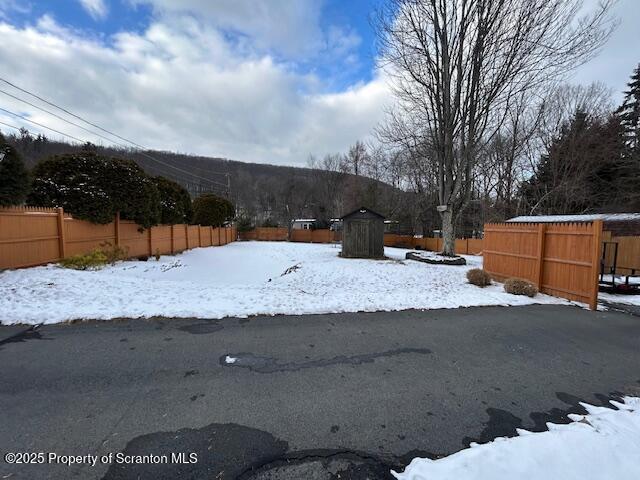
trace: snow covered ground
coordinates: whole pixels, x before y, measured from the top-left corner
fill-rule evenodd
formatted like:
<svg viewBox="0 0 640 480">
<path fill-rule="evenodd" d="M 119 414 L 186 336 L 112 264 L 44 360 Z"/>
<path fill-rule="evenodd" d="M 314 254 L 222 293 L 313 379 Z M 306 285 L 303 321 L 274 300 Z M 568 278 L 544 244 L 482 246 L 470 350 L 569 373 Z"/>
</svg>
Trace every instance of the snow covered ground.
<svg viewBox="0 0 640 480">
<path fill-rule="evenodd" d="M 395 477 L 401 480 L 505 480 L 521 479 L 536 480 L 561 479 L 581 480 L 590 479 L 640 479 L 640 398 L 626 397 L 624 403 L 610 402 L 620 410 L 585 405 L 588 415 L 571 415 L 573 423 L 566 425 L 548 424 L 549 432 L 532 433 L 521 430 L 516 438 L 499 438 L 492 442 L 474 446 L 442 459 L 434 460 L 415 458 L 402 474 L 394 472 Z"/>
<path fill-rule="evenodd" d="M 623 304 L 640 306 L 640 295 L 636 294 L 637 295 L 610 294 L 612 293 L 599 292 L 598 299 L 601 301 L 606 301 L 606 302 Z"/>
<path fill-rule="evenodd" d="M 483 305 L 521 305 L 535 303 L 569 303 L 561 299 L 539 294 L 534 299 L 506 294 L 500 284 L 482 289 L 467 283 L 465 275 L 469 268 L 481 266 L 481 257 L 467 256 L 468 266 L 437 266 L 404 259 L 407 249 L 385 248 L 389 260 L 346 259 L 338 257 L 340 245 L 276 242 L 236 242 L 222 247 L 194 249 L 175 256 L 162 256 L 159 261 L 127 261 L 96 271 L 75 271 L 52 265 L 0 273 L 0 321 L 4 324 L 27 323 L 53 323 L 74 319 L 109 319 L 119 317 L 143 317 L 158 316 L 216 318 L 262 314 L 305 314 L 339 312 L 448 308 Z"/>
</svg>

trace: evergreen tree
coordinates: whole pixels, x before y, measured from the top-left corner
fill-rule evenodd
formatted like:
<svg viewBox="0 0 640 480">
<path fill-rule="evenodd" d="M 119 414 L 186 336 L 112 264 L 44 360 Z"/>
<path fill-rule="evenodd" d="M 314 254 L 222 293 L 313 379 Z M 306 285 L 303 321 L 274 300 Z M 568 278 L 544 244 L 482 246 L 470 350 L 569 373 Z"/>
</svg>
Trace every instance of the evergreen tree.
<svg viewBox="0 0 640 480">
<path fill-rule="evenodd" d="M 78 218 L 84 219 L 97 223 L 107 223 L 113 220 L 115 213 L 120 212 L 121 218 L 131 220 L 146 228 L 156 224 L 160 219 L 160 200 L 158 191 L 154 183 L 134 161 L 105 157 L 90 151 L 85 150 L 79 153 L 54 156 L 44 160 L 37 164 L 33 172 L 33 187 L 29 199 L 30 204 L 50 207 L 61 206 Z"/>
<path fill-rule="evenodd" d="M 601 210 L 615 210 L 627 209 L 631 202 L 631 192 L 634 187 L 628 181 L 633 175 L 633 163 L 623 156 L 625 150 L 623 129 L 618 116 L 613 115 L 604 120 L 591 118 L 583 112 L 578 111 L 570 121 L 562 127 L 561 132 L 542 157 L 534 175 L 522 186 L 522 195 L 531 212 L 537 214 L 576 214 Z"/>
<path fill-rule="evenodd" d="M 160 219 L 160 223 L 165 224 L 171 224 L 190 223 L 193 214 L 191 198 L 187 190 L 177 183 L 164 177 L 159 176 L 154 178 L 153 180 L 160 196 L 160 206 L 161 210 Z"/>
<path fill-rule="evenodd" d="M 628 84 L 629 90 L 624 92 L 625 95 L 623 103 L 616 112 L 624 128 L 626 141 L 630 148 L 637 154 L 640 144 L 640 63 L 632 75 L 631 80 Z"/>
<path fill-rule="evenodd" d="M 28 172 L 21 157 L 13 147 L 7 144 L 1 133 L 0 135 L 0 206 L 4 206 L 19 205 L 23 204 L 29 192 L 30 185 Z"/>
<path fill-rule="evenodd" d="M 217 227 L 222 226 L 225 222 L 233 219 L 235 214 L 235 208 L 233 204 L 226 199 L 213 194 L 205 194 L 196 198 L 193 203 L 193 223 L 205 226 L 209 226 Z"/>
</svg>

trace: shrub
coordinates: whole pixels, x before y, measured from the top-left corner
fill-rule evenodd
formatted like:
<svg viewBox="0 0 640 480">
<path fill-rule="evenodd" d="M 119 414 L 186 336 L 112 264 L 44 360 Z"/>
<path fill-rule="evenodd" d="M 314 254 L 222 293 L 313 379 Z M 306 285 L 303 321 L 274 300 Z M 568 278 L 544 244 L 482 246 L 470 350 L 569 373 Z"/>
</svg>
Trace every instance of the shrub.
<svg viewBox="0 0 640 480">
<path fill-rule="evenodd" d="M 153 177 L 153 181 L 158 191 L 160 199 L 160 222 L 163 224 L 174 224 L 189 223 L 193 215 L 191 198 L 187 190 L 177 183 L 164 177 Z"/>
<path fill-rule="evenodd" d="M 247 232 L 253 230 L 253 223 L 250 217 L 249 217 L 245 215 L 241 215 L 238 219 L 236 224 L 238 232 Z"/>
<path fill-rule="evenodd" d="M 108 263 L 106 255 L 99 249 L 96 249 L 87 254 L 78 254 L 61 260 L 59 263 L 62 267 L 78 270 L 96 270 L 101 268 Z"/>
<path fill-rule="evenodd" d="M 480 287 L 484 287 L 490 285 L 492 281 L 490 274 L 484 270 L 480 268 L 475 268 L 468 271 L 466 275 L 468 281 L 472 284 Z"/>
<path fill-rule="evenodd" d="M 523 279 L 515 278 L 508 278 L 504 283 L 504 290 L 508 293 L 516 295 L 525 295 L 529 297 L 533 297 L 537 295 L 538 291 L 537 287 L 531 282 L 527 280 Z"/>
<path fill-rule="evenodd" d="M 102 224 L 109 223 L 119 210 L 122 219 L 132 220 L 145 228 L 157 224 L 160 218 L 160 200 L 158 191 L 154 183 L 137 164 L 128 160 L 106 157 L 85 149 L 81 152 L 54 156 L 39 162 L 33 170 L 33 187 L 27 201 L 32 205 L 51 207 L 62 207 L 79 218 Z"/>
<path fill-rule="evenodd" d="M 213 194 L 205 194 L 196 198 L 193 203 L 193 223 L 208 226 L 218 227 L 222 226 L 225 222 L 233 219 L 235 214 L 235 208 L 232 203 L 226 199 Z"/>
<path fill-rule="evenodd" d="M 107 242 L 103 244 L 98 248 L 86 254 L 78 254 L 61 260 L 59 263 L 62 267 L 78 270 L 97 270 L 108 264 L 112 264 L 127 258 L 127 251 L 119 246 L 115 246 Z"/>
<path fill-rule="evenodd" d="M 106 263 L 112 264 L 126 259 L 128 258 L 128 254 L 127 250 L 119 246 L 113 245 L 109 242 L 106 242 L 100 245 L 100 251 L 105 255 L 106 259 Z"/>
<path fill-rule="evenodd" d="M 25 167 L 22 159 L 14 148 L 6 143 L 3 136 L 0 133 L 0 206 L 5 206 L 20 205 L 24 203 L 29 191 L 30 185 L 28 172 Z"/>
</svg>

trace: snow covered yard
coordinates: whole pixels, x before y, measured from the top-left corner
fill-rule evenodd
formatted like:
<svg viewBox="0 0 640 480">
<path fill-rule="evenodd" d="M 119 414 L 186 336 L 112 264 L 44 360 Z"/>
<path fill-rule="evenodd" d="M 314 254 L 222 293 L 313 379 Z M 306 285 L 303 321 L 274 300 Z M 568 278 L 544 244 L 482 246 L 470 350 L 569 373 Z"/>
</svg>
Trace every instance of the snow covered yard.
<svg viewBox="0 0 640 480">
<path fill-rule="evenodd" d="M 162 256 L 159 261 L 127 261 L 96 271 L 75 271 L 52 265 L 0 273 L 0 321 L 4 324 L 27 323 L 53 323 L 76 319 L 108 319 L 120 317 L 146 317 L 157 316 L 215 318 L 261 314 L 309 314 L 339 312 L 449 308 L 484 305 L 521 305 L 535 303 L 569 303 L 563 300 L 540 294 L 533 299 L 506 294 L 500 284 L 482 289 L 467 283 L 465 276 L 467 269 L 482 266 L 482 257 L 467 256 L 467 266 L 437 266 L 404 259 L 407 249 L 384 248 L 389 260 L 344 259 L 339 257 L 340 245 L 278 242 L 237 242 L 221 247 L 194 249 L 175 256 Z"/>
<path fill-rule="evenodd" d="M 586 479 L 636 479 L 640 477 L 640 398 L 626 397 L 623 403 L 611 402 L 618 410 L 581 404 L 587 409 L 587 415 L 570 415 L 573 423 L 566 425 L 547 424 L 549 428 L 548 432 L 535 433 L 519 430 L 519 436 L 514 438 L 499 438 L 487 444 L 476 445 L 442 459 L 434 460 L 415 458 L 403 473 L 392 473 L 400 480 L 510 480 L 524 478 L 532 480 L 563 479 L 581 480 Z"/>
</svg>

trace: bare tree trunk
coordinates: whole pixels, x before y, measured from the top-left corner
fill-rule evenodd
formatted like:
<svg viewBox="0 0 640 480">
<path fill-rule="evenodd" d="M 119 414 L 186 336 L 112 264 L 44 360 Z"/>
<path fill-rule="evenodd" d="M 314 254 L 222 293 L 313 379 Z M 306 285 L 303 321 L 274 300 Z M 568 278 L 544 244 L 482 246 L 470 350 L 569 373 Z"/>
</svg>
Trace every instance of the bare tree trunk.
<svg viewBox="0 0 640 480">
<path fill-rule="evenodd" d="M 455 236 L 454 217 L 453 212 L 449 207 L 445 212 L 441 212 L 442 226 L 443 248 L 441 253 L 446 256 L 455 256 Z"/>
</svg>

